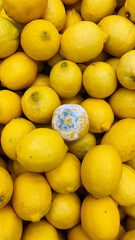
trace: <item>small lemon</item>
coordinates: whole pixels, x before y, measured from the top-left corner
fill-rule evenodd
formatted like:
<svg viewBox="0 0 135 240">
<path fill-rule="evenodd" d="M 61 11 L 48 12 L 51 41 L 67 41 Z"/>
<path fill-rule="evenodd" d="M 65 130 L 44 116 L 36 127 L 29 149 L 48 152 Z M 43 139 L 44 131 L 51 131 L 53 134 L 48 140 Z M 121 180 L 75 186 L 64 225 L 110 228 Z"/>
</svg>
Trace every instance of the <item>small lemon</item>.
<svg viewBox="0 0 135 240">
<path fill-rule="evenodd" d="M 8 171 L 2 167 L 0 165 L 0 209 L 4 207 L 10 200 L 12 196 L 13 190 L 13 182 L 11 177 Z"/>
<path fill-rule="evenodd" d="M 129 216 L 127 216 L 126 221 L 126 230 L 129 231 L 131 230 L 135 230 L 135 219 Z"/>
<path fill-rule="evenodd" d="M 49 88 L 49 79 L 48 75 L 42 74 L 41 73 L 37 75 L 35 80 L 30 86 L 30 87 L 35 86 L 48 86 Z"/>
<path fill-rule="evenodd" d="M 8 16 L 14 20 L 21 23 L 26 23 L 31 21 L 35 19 L 41 18 L 44 12 L 47 5 L 47 0 L 32 0 L 28 2 L 27 0 L 17 1 L 19 0 L 3 0 L 3 6 Z"/>
<path fill-rule="evenodd" d="M 22 174 L 18 176 L 14 182 L 14 190 L 12 198 L 12 203 L 15 210 L 18 216 L 24 220 L 28 221 L 37 222 L 48 212 L 51 206 L 52 195 L 50 186 L 49 185 L 45 178 L 41 175 L 36 173 L 22 173 Z"/>
<path fill-rule="evenodd" d="M 117 238 L 112 239 L 115 240 L 120 240 L 120 239 L 125 233 L 126 232 L 123 226 L 121 224 L 119 230 L 119 231 L 116 237 Z"/>
<path fill-rule="evenodd" d="M 9 20 L 3 17 L 0 17 L 0 58 L 5 58 L 9 56 L 15 52 L 18 48 L 19 44 L 19 37 L 20 33 L 17 27 L 15 27 L 13 23 Z"/>
<path fill-rule="evenodd" d="M 111 195 L 112 197 L 119 205 L 124 206 L 130 206 L 134 204 L 135 204 L 135 197 L 134 199 L 135 191 L 135 170 L 134 170 L 129 166 L 128 166 L 125 164 L 123 164 L 122 167 L 122 172 L 121 177 L 119 183 L 115 189 L 112 193 Z"/>
<path fill-rule="evenodd" d="M 114 118 L 114 114 L 111 107 L 110 106 L 105 100 L 101 99 L 92 98 L 88 98 L 82 102 L 81 105 L 87 112 L 89 119 L 90 124 L 89 125 L 89 131 L 93 133 L 101 133 L 109 130 L 112 124 L 113 124 Z"/>
<path fill-rule="evenodd" d="M 0 93 L 0 110 L 1 114 L 0 119 L 0 124 L 6 124 L 11 120 L 14 118 L 20 117 L 22 113 L 21 103 L 21 99 L 20 98 L 15 92 L 8 90 L 1 90 Z"/>
<path fill-rule="evenodd" d="M 107 58 L 106 63 L 107 63 L 111 65 L 115 71 L 116 73 L 117 66 L 120 58 L 113 57 L 108 59 Z"/>
<path fill-rule="evenodd" d="M 132 51 L 129 51 L 122 56 L 119 61 L 117 67 L 117 76 L 119 81 L 121 85 L 128 89 L 135 90 L 135 62 L 134 64 L 135 58 L 135 50 L 130 50 Z"/>
<path fill-rule="evenodd" d="M 67 11 L 69 9 L 73 9 L 74 8 L 77 12 L 81 14 L 80 10 L 81 8 L 81 4 L 82 0 L 63 0 L 63 2 L 66 1 L 66 3 L 67 1 L 66 6 Z M 70 5 L 68 5 L 68 2 L 70 4 L 70 1 L 77 1 L 75 2 Z"/>
<path fill-rule="evenodd" d="M 108 35 L 103 32 L 95 23 L 88 21 L 81 21 L 71 26 L 65 30 L 62 36 L 61 40 L 60 53 L 67 59 L 72 61 L 76 63 L 81 63 L 86 62 L 98 56 L 103 49 L 104 45 L 108 38 Z"/>
<path fill-rule="evenodd" d="M 81 160 L 83 159 L 86 153 L 96 145 L 96 137 L 91 133 L 89 132 L 81 138 L 74 141 L 69 142 L 68 140 L 66 143 L 68 147 L 68 151 L 72 153 Z"/>
<path fill-rule="evenodd" d="M 84 200 L 82 204 L 81 213 L 81 218 L 82 228 L 89 238 L 95 240 L 95 239 L 102 240 L 107 240 L 114 239 L 117 235 L 119 230 L 120 222 L 120 218 L 118 209 L 116 204 L 111 197 L 106 197 L 98 199 L 95 198 L 89 195 L 84 199 Z"/>
<path fill-rule="evenodd" d="M 20 164 L 19 163 L 18 161 L 13 161 L 13 169 L 16 176 L 18 176 L 23 173 L 27 172 L 29 171 Z"/>
<path fill-rule="evenodd" d="M 69 230 L 68 233 L 68 240 L 79 240 L 77 239 L 82 240 L 89 240 L 89 239 L 82 229 L 82 228 L 81 224 L 79 224 Z"/>
<path fill-rule="evenodd" d="M 40 172 L 48 171 L 58 167 L 62 162 L 64 159 L 68 148 L 64 142 L 64 141 L 59 133 L 54 130 L 47 128 L 37 128 L 39 129 L 35 129 L 21 138 L 18 143 L 16 148 L 17 160 L 19 163 L 27 169 L 31 171 Z"/>
<path fill-rule="evenodd" d="M 82 0 L 81 9 L 81 14 L 84 20 L 89 21 L 91 21 L 97 23 L 103 18 L 106 16 L 111 15 L 113 13 L 116 6 L 116 0 L 95 0 L 97 1 L 91 0 L 92 1 L 86 0 Z"/>
<path fill-rule="evenodd" d="M 131 159 L 135 156 L 135 150 L 134 152 L 135 146 L 135 119 L 131 118 L 127 118 L 117 121 L 103 137 L 101 143 L 102 144 L 110 144 L 116 148 L 116 149 L 119 153 L 123 162 L 124 162 Z"/>
<path fill-rule="evenodd" d="M 135 118 L 135 108 L 134 104 L 135 100 L 135 91 L 124 88 L 119 88 L 113 93 L 109 100 L 109 104 L 110 104 L 116 117 L 121 118 Z"/>
<path fill-rule="evenodd" d="M 118 240 L 134 240 L 135 238 L 135 230 L 133 230 L 129 231 L 125 232 L 125 234 Z"/>
<path fill-rule="evenodd" d="M 125 6 L 125 11 L 126 15 L 131 21 L 135 23 L 135 4 L 134 0 L 126 0 L 125 3 L 124 8 Z"/>
<path fill-rule="evenodd" d="M 76 225 L 80 220 L 80 216 L 81 202 L 77 194 L 75 193 L 68 193 L 64 194 L 56 193 L 53 198 L 50 210 L 49 211 L 46 215 L 47 220 L 54 226 L 59 229 L 68 229 Z"/>
<path fill-rule="evenodd" d="M 105 17 L 100 21 L 98 25 L 105 33 L 109 35 L 109 39 L 108 40 L 105 44 L 104 46 L 104 50 L 110 54 L 116 57 L 120 57 L 125 53 L 134 48 L 135 44 L 135 27 L 133 23 L 131 21 L 124 17 L 117 15 L 112 15 Z"/>
<path fill-rule="evenodd" d="M 62 2 L 66 5 L 70 5 L 73 6 L 71 5 L 75 3 L 79 1 L 77 0 L 62 0 Z"/>
<path fill-rule="evenodd" d="M 3 150 L 8 157 L 13 160 L 16 160 L 16 146 L 19 140 L 22 137 L 27 133 L 35 129 L 35 127 L 33 123 L 23 118 L 15 118 L 17 119 L 13 119 L 8 123 L 7 123 L 2 132 L 1 138 L 1 142 Z"/>
<path fill-rule="evenodd" d="M 26 90 L 21 100 L 22 106 L 23 111 L 27 118 L 34 122 L 39 123 L 49 123 L 51 120 L 52 115 L 54 110 L 61 104 L 60 99 L 58 95 L 54 90 L 47 86 L 33 86 Z"/>
<path fill-rule="evenodd" d="M 42 240 L 46 239 L 49 240 L 59 240 L 57 232 L 55 228 L 45 220 L 43 218 L 41 221 L 34 223 L 29 223 L 25 229 L 22 236 L 22 240 Z"/>
<path fill-rule="evenodd" d="M 70 98 L 76 96 L 80 90 L 82 86 L 82 73 L 80 69 L 76 63 L 66 60 L 58 62 L 56 65 L 55 64 L 51 70 L 49 78 L 49 83 L 52 88 L 57 92 L 60 97 L 65 98 Z"/>
<path fill-rule="evenodd" d="M 61 99 L 61 103 L 64 104 L 79 104 L 84 100 L 82 96 L 80 95 L 82 94 L 78 94 L 74 97 L 65 99 Z"/>
<path fill-rule="evenodd" d="M 124 5 L 119 9 L 118 14 L 118 15 L 129 18 L 128 15 L 125 10 L 125 6 Z"/>
<path fill-rule="evenodd" d="M 72 9 L 68 9 L 66 13 L 66 19 L 64 27 L 61 32 L 63 33 L 66 29 L 72 25 L 73 25 L 78 22 L 82 21 L 82 17 L 81 16 L 77 11 L 75 8 L 70 8 Z"/>
<path fill-rule="evenodd" d="M 1 209 L 0 210 L 0 234 L 1 240 L 9 239 L 12 240 L 20 240 L 22 235 L 23 228 L 23 224 L 22 221 L 15 212 L 13 208 L 11 206 L 7 205 Z"/>
<path fill-rule="evenodd" d="M 59 193 L 63 193 L 74 192 L 81 186 L 81 164 L 79 160 L 75 155 L 71 153 L 67 153 L 61 165 L 54 169 L 45 173 L 45 175 L 49 184 L 53 190 Z"/>
<path fill-rule="evenodd" d="M 59 48 L 60 44 L 60 37 L 58 31 L 54 25 L 50 22 L 46 20 L 40 19 L 36 19 L 38 20 L 34 20 L 29 23 L 25 25 L 21 34 L 21 45 L 23 49 L 26 53 L 29 56 L 33 59 L 39 61 L 45 61 L 49 59 L 54 56 L 57 52 Z"/>
<path fill-rule="evenodd" d="M 82 162 L 81 170 L 81 174 L 82 182 L 87 191 L 93 195 L 94 197 L 99 198 L 109 196 L 115 189 L 117 187 L 121 177 L 122 166 L 121 159 L 117 151 L 110 145 L 98 145 L 89 150 L 85 156 Z"/>
<path fill-rule="evenodd" d="M 124 206 L 123 205 L 122 210 L 125 214 L 126 215 L 127 215 L 133 218 L 134 220 L 135 218 L 135 204 L 134 204 L 130 206 Z"/>
<path fill-rule="evenodd" d="M 91 64 L 85 69 L 85 70 L 83 74 L 83 84 L 88 94 L 93 97 L 98 98 L 105 98 L 109 96 L 116 90 L 117 86 L 117 82 L 116 75 L 114 70 L 108 63 L 102 62 L 96 62 Z"/>
<path fill-rule="evenodd" d="M 48 0 L 47 6 L 43 15 L 42 18 L 53 23 L 59 32 L 60 31 L 63 29 L 63 28 L 65 24 L 66 18 L 66 13 L 64 5 L 62 1 L 60 0 Z"/>
<path fill-rule="evenodd" d="M 47 61 L 47 62 L 50 67 L 52 67 L 59 62 L 64 60 L 64 57 L 60 55 L 59 50 L 54 56 Z"/>
<path fill-rule="evenodd" d="M 95 58 L 87 62 L 84 63 L 87 65 L 87 66 L 93 63 L 98 62 L 105 62 L 110 56 L 108 53 L 103 50 L 102 50 L 100 54 Z"/>
</svg>

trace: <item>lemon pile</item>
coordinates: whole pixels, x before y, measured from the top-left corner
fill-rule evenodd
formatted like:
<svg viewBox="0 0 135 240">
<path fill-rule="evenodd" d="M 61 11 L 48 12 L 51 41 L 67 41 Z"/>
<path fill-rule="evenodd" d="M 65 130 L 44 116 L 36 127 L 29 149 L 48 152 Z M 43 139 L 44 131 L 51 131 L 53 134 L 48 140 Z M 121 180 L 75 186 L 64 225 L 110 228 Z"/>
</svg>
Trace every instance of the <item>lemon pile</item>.
<svg viewBox="0 0 135 240">
<path fill-rule="evenodd" d="M 135 240 L 135 0 L 130 0 L 0 0 L 0 240 Z"/>
</svg>

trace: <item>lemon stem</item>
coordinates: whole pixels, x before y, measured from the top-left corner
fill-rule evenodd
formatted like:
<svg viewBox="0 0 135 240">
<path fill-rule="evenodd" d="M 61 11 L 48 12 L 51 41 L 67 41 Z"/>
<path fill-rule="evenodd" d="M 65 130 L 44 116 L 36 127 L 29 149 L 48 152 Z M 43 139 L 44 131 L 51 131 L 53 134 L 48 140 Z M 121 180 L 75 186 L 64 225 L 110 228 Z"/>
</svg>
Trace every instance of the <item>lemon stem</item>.
<svg viewBox="0 0 135 240">
<path fill-rule="evenodd" d="M 38 101 L 39 97 L 39 96 L 38 92 L 34 92 L 31 96 L 32 100 L 34 101 Z"/>
<path fill-rule="evenodd" d="M 125 13 L 126 18 L 129 18 L 130 17 L 130 13 L 128 12 Z"/>
<path fill-rule="evenodd" d="M 3 195 L 0 197 L 0 201 L 3 201 L 4 200 L 4 196 Z"/>
<path fill-rule="evenodd" d="M 65 61 L 63 62 L 62 62 L 61 66 L 62 68 L 67 66 L 68 65 L 66 61 Z"/>
</svg>

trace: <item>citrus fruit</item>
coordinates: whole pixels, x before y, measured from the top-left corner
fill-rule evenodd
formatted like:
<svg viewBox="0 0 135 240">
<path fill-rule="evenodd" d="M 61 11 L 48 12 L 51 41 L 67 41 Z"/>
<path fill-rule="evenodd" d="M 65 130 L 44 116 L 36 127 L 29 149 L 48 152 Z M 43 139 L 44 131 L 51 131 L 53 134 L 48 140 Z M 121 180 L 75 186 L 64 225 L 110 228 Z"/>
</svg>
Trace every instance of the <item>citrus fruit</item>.
<svg viewBox="0 0 135 240">
<path fill-rule="evenodd" d="M 135 230 L 133 230 L 129 231 L 125 232 L 125 234 L 118 240 L 134 240 L 135 236 Z"/>
<path fill-rule="evenodd" d="M 39 75 L 38 73 L 35 80 L 30 86 L 30 87 L 33 86 L 49 86 L 49 79 L 48 75 L 43 74 L 39 73 Z"/>
<path fill-rule="evenodd" d="M 125 9 L 125 12 L 128 17 L 131 21 L 135 23 L 135 4 L 134 0 L 126 0 L 124 5 Z"/>
<path fill-rule="evenodd" d="M 68 240 L 79 240 L 77 239 L 82 240 L 89 240 L 89 239 L 82 229 L 82 228 L 81 224 L 79 224 L 69 230 L 68 233 Z"/>
<path fill-rule="evenodd" d="M 111 65 L 115 71 L 116 72 L 117 67 L 119 60 L 119 58 L 113 57 L 108 59 L 107 58 L 106 63 L 107 63 Z"/>
<path fill-rule="evenodd" d="M 72 25 L 73 25 L 78 22 L 82 21 L 82 17 L 81 16 L 77 11 L 75 8 L 70 8 L 72 9 L 68 9 L 66 13 L 66 19 L 64 27 L 62 30 L 62 33 L 69 27 Z"/>
</svg>

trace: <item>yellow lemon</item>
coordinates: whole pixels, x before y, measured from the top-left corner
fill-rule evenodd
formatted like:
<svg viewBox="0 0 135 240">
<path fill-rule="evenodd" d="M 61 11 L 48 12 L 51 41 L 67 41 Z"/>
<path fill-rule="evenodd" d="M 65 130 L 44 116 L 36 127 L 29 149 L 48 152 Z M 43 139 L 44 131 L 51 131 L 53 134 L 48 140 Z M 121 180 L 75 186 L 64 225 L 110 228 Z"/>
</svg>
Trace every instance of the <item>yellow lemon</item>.
<svg viewBox="0 0 135 240">
<path fill-rule="evenodd" d="M 125 162 L 125 163 L 131 167 L 135 170 L 135 157 L 132 158 L 132 159 Z"/>
<path fill-rule="evenodd" d="M 60 53 L 67 59 L 77 63 L 81 63 L 86 62 L 98 56 L 103 49 L 104 45 L 108 38 L 108 35 L 103 32 L 95 23 L 88 21 L 81 21 L 71 26 L 65 30 L 62 36 L 61 40 Z"/>
<path fill-rule="evenodd" d="M 0 93 L 0 110 L 1 114 L 0 119 L 0 124 L 6 124 L 11 120 L 14 118 L 20 117 L 22 113 L 21 103 L 21 99 L 20 98 L 15 92 L 8 90 L 1 90 Z"/>
<path fill-rule="evenodd" d="M 119 230 L 120 222 L 120 218 L 117 206 L 116 204 L 111 197 L 106 197 L 98 199 L 95 198 L 89 195 L 84 199 L 84 200 L 82 204 L 81 213 L 81 218 L 82 228 L 89 238 L 95 240 L 95 239 L 102 240 L 107 240 L 114 239 L 117 235 Z"/>
<path fill-rule="evenodd" d="M 77 11 L 75 8 L 70 8 L 72 9 L 68 9 L 66 13 L 66 19 L 64 27 L 61 32 L 63 33 L 66 29 L 72 25 L 73 25 L 78 22 L 82 21 L 82 17 L 81 16 Z"/>
<path fill-rule="evenodd" d="M 29 221 L 36 222 L 40 221 L 41 218 L 45 216 L 45 215 L 49 210 L 51 206 L 52 195 L 50 186 L 49 185 L 46 180 L 42 175 L 35 173 L 22 173 L 22 174 L 18 176 L 14 182 L 14 190 L 12 198 L 12 203 L 15 210 L 18 216 L 24 220 Z"/>
<path fill-rule="evenodd" d="M 0 167 L 2 167 L 7 170 L 7 165 L 5 160 L 1 157 L 0 158 Z"/>
<path fill-rule="evenodd" d="M 43 239 L 52 240 L 59 240 L 57 232 L 55 228 L 45 220 L 43 218 L 41 221 L 34 223 L 30 223 L 26 226 L 22 236 L 22 240 L 45 240 Z"/>
<path fill-rule="evenodd" d="M 116 73 L 117 66 L 120 58 L 113 57 L 108 59 L 107 58 L 106 63 L 107 63 L 112 66 Z"/>
<path fill-rule="evenodd" d="M 68 235 L 68 240 L 79 240 L 77 239 L 82 240 L 89 240 L 89 239 L 82 229 L 82 228 L 81 224 L 79 224 L 74 227 L 70 229 L 69 228 Z"/>
<path fill-rule="evenodd" d="M 135 156 L 135 150 L 134 152 L 135 146 L 135 119 L 131 118 L 128 118 L 120 120 L 113 125 L 107 133 L 106 132 L 102 139 L 101 144 L 110 144 L 116 148 L 116 149 L 119 153 L 121 157 L 123 162 L 124 162 L 131 159 Z"/>
<path fill-rule="evenodd" d="M 135 58 L 135 50 L 132 50 L 128 52 L 123 55 L 120 59 L 117 66 L 117 76 L 119 81 L 121 85 L 128 89 L 135 90 L 135 62 L 134 64 Z"/>
<path fill-rule="evenodd" d="M 82 182 L 87 191 L 93 195 L 94 197 L 99 198 L 109 196 L 116 188 L 117 187 L 121 177 L 122 165 L 120 156 L 116 150 L 110 145 L 98 145 L 89 150 L 85 156 L 82 162 L 81 170 L 81 174 Z"/>
<path fill-rule="evenodd" d="M 116 0 L 95 0 L 97 1 L 91 0 L 92 1 L 86 0 L 82 0 L 81 9 L 81 14 L 84 20 L 89 21 L 91 21 L 97 23 L 104 17 L 112 14 L 116 6 Z"/>
<path fill-rule="evenodd" d="M 123 226 L 121 224 L 119 230 L 117 237 L 116 235 L 116 238 L 112 239 L 115 240 L 119 240 L 125 233 L 126 232 Z"/>
<path fill-rule="evenodd" d="M 61 99 L 61 103 L 64 104 L 79 104 L 84 100 L 82 96 L 79 94 L 78 94 L 74 97 L 65 99 Z"/>
<path fill-rule="evenodd" d="M 34 122 L 39 123 L 47 123 L 51 121 L 51 119 L 53 112 L 61 103 L 59 97 L 55 91 L 49 87 L 47 86 L 33 86 L 26 90 L 21 100 L 22 106 L 23 111 L 27 118 Z"/>
<path fill-rule="evenodd" d="M 131 230 L 135 230 L 135 219 L 129 216 L 127 216 L 126 221 L 126 230 L 129 231 Z"/>
<path fill-rule="evenodd" d="M 78 104 L 63 104 L 54 110 L 52 118 L 52 128 L 59 132 L 64 140 L 71 141 L 79 139 L 85 135 L 88 131 L 89 127 L 89 121 L 88 116 L 86 111 L 83 107 Z"/>
<path fill-rule="evenodd" d="M 113 93 L 109 100 L 109 104 L 110 104 L 116 117 L 121 118 L 135 118 L 135 108 L 134 104 L 135 100 L 135 91 L 124 88 L 119 88 Z"/>
<path fill-rule="evenodd" d="M 66 143 L 68 147 L 68 151 L 72 153 L 81 160 L 83 159 L 86 153 L 96 145 L 96 137 L 91 133 L 89 132 L 81 138 L 74 141 L 69 142 L 67 141 Z"/>
<path fill-rule="evenodd" d="M 63 3 L 65 1 L 67 2 L 66 6 L 67 11 L 69 9 L 73 9 L 74 8 L 77 12 L 81 14 L 80 12 L 81 6 L 81 4 L 82 0 L 69 0 L 67 1 L 67 0 L 63 0 Z M 77 1 L 75 2 L 70 5 L 68 5 L 68 2 L 70 4 L 70 1 Z"/>
<path fill-rule="evenodd" d="M 65 98 L 70 98 L 76 96 L 80 90 L 82 86 L 82 73 L 80 69 L 77 64 L 71 61 L 66 60 L 58 62 L 56 65 L 54 65 L 50 73 L 49 79 L 49 83 L 52 88 L 57 92 L 60 97 Z"/>
<path fill-rule="evenodd" d="M 47 60 L 52 57 L 56 54 L 59 48 L 60 42 L 60 37 L 58 31 L 54 25 L 50 22 L 46 20 L 40 19 L 36 19 L 38 20 L 34 20 L 29 23 L 25 25 L 21 34 L 21 45 L 23 49 L 29 57 L 30 56 L 33 60 L 43 61 Z"/>
<path fill-rule="evenodd" d="M 51 67 L 52 67 L 59 62 L 65 59 L 64 58 L 64 57 L 61 56 L 59 52 L 59 50 L 54 56 L 47 61 L 48 65 Z"/>
<path fill-rule="evenodd" d="M 135 23 L 135 4 L 134 0 L 126 0 L 125 3 L 124 8 L 125 6 L 125 13 L 128 18 L 133 22 Z"/>
<path fill-rule="evenodd" d="M 54 169 L 45 173 L 45 175 L 49 184 L 53 190 L 59 193 L 63 193 L 74 192 L 81 186 L 81 164 L 79 160 L 75 155 L 71 153 L 67 153 L 61 165 Z"/>
<path fill-rule="evenodd" d="M 135 230 L 130 230 L 132 231 L 128 231 L 118 240 L 134 240 L 135 238 Z"/>
<path fill-rule="evenodd" d="M 85 69 L 85 70 L 83 74 L 83 84 L 88 94 L 93 97 L 98 98 L 105 98 L 109 96 L 116 90 L 117 86 L 117 82 L 116 75 L 114 70 L 108 63 L 102 62 L 96 62 L 91 64 Z"/>
<path fill-rule="evenodd" d="M 79 1 L 77 0 L 62 0 L 63 3 L 67 5 L 71 5 Z"/>
<path fill-rule="evenodd" d="M 119 9 L 118 14 L 118 15 L 129 18 L 128 15 L 125 10 L 125 6 L 124 5 Z"/>
<path fill-rule="evenodd" d="M 95 58 L 87 62 L 84 63 L 87 65 L 87 66 L 93 63 L 98 62 L 105 62 L 110 56 L 108 53 L 102 50 L 102 52 Z"/>
<path fill-rule="evenodd" d="M 23 229 L 23 225 L 22 221 L 17 215 L 11 206 L 8 205 L 1 209 L 0 210 L 0 232 L 1 240 L 7 239 L 14 240 L 20 240 L 21 238 Z"/>
<path fill-rule="evenodd" d="M 62 1 L 60 0 L 48 0 L 47 6 L 44 13 L 42 18 L 49 21 L 53 23 L 58 30 L 59 31 L 61 31 L 63 28 L 65 24 L 66 18 L 66 13 L 64 5 Z"/>
<path fill-rule="evenodd" d="M 135 204 L 134 204 L 130 206 L 126 206 L 122 207 L 122 211 L 127 215 L 133 218 L 134 220 L 135 218 Z"/>
<path fill-rule="evenodd" d="M 134 48 L 135 44 L 135 27 L 133 23 L 131 21 L 124 17 L 117 15 L 111 15 L 106 17 L 105 17 L 100 21 L 98 25 L 105 33 L 109 35 L 109 38 L 107 42 L 105 43 L 104 50 L 110 54 L 116 57 L 120 57 L 125 53 Z"/>
<path fill-rule="evenodd" d="M 27 169 L 31 171 L 40 172 L 48 171 L 53 169 L 57 167 L 61 164 L 65 157 L 68 148 L 64 142 L 64 141 L 59 133 L 54 130 L 47 128 L 39 128 L 32 131 L 21 138 L 18 143 L 16 148 L 17 160 L 19 163 Z"/>
<path fill-rule="evenodd" d="M 19 44 L 19 37 L 20 33 L 17 27 L 9 20 L 3 17 L 0 17 L 0 58 L 5 58 L 9 56 L 15 52 L 18 48 Z"/>
<path fill-rule="evenodd" d="M 21 23 L 26 23 L 31 21 L 35 19 L 41 18 L 44 12 L 47 5 L 47 0 L 32 0 L 28 2 L 27 0 L 23 0 L 18 2 L 17 0 L 3 0 L 3 6 L 8 16 L 14 20 Z"/>
<path fill-rule="evenodd" d="M 12 90 L 19 90 L 27 87 L 33 83 L 36 78 L 37 72 L 37 63 L 29 57 L 23 52 L 16 52 L 11 56 L 7 57 L 1 64 L 0 71 L 1 81 L 4 86 Z M 8 68 L 8 72 L 7 70 Z"/>
<path fill-rule="evenodd" d="M 10 159 L 15 160 L 16 160 L 16 146 L 19 140 L 22 137 L 26 134 L 34 129 L 35 129 L 35 127 L 33 123 L 23 118 L 15 118 L 17 119 L 13 119 L 8 123 L 7 123 L 2 132 L 1 139 L 1 141 L 2 147 L 5 153 Z"/>
<path fill-rule="evenodd" d="M 16 176 L 18 176 L 23 173 L 27 172 L 29 171 L 20 164 L 19 163 L 18 161 L 13 161 L 13 169 Z"/>
<path fill-rule="evenodd" d="M 109 130 L 111 126 L 113 123 L 114 119 L 114 115 L 112 109 L 108 103 L 105 100 L 101 99 L 92 98 L 88 98 L 82 102 L 81 105 L 87 112 L 89 119 L 89 131 L 95 133 L 101 133 Z"/>
<path fill-rule="evenodd" d="M 64 194 L 56 193 L 53 198 L 50 210 L 49 211 L 46 215 L 47 220 L 58 229 L 68 229 L 76 225 L 80 220 L 80 216 L 81 202 L 77 194 L 75 193 L 66 193 Z"/>
<path fill-rule="evenodd" d="M 122 172 L 120 180 L 118 185 L 112 193 L 111 195 L 112 197 L 119 205 L 124 206 L 130 206 L 134 204 L 135 204 L 135 197 L 134 199 L 135 191 L 135 172 L 131 167 L 126 165 L 127 164 L 123 164 L 122 167 Z"/>
<path fill-rule="evenodd" d="M 36 78 L 34 82 L 30 85 L 30 87 L 35 86 L 48 86 L 49 88 L 49 79 L 48 75 L 43 74 L 39 73 Z"/>
<path fill-rule="evenodd" d="M 2 167 L 0 165 L 0 209 L 4 207 L 10 200 L 12 196 L 13 190 L 13 182 L 11 177 L 8 171 Z"/>
</svg>

